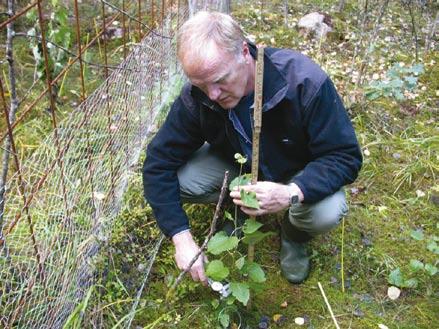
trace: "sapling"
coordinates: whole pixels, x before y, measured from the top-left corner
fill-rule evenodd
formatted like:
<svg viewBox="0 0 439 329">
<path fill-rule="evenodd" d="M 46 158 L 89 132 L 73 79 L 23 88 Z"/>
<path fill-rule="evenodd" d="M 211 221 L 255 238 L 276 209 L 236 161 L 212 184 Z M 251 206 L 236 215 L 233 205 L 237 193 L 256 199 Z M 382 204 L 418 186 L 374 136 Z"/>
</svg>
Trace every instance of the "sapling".
<svg viewBox="0 0 439 329">
<path fill-rule="evenodd" d="M 238 304 L 248 305 L 250 297 L 250 293 L 257 293 L 263 289 L 262 283 L 266 280 L 265 274 L 260 264 L 253 261 L 247 255 L 243 255 L 240 251 L 241 244 L 250 245 L 256 244 L 271 234 L 259 231 L 263 224 L 250 217 L 244 223 L 242 227 L 242 237 L 238 238 L 237 234 L 230 236 L 225 232 L 221 231 L 217 232 L 210 240 L 207 245 L 207 252 L 214 256 L 220 256 L 220 259 L 211 259 L 206 268 L 206 275 L 209 277 L 211 289 L 219 293 L 219 301 L 211 303 L 218 312 L 218 320 L 223 327 L 227 327 L 230 323 L 232 314 L 239 314 Z M 241 189 L 241 199 L 246 207 L 255 208 L 259 207 L 255 193 L 246 193 Z M 245 174 L 237 176 L 229 185 L 229 189 L 233 189 L 240 186 L 250 183 L 250 174 Z M 235 158 L 238 164 L 242 167 L 246 162 L 246 158 L 239 154 L 235 154 Z M 234 219 L 236 233 L 238 227 L 236 215 Z M 225 213 L 225 217 L 230 217 L 230 214 Z M 235 205 L 235 215 L 237 208 Z"/>
</svg>

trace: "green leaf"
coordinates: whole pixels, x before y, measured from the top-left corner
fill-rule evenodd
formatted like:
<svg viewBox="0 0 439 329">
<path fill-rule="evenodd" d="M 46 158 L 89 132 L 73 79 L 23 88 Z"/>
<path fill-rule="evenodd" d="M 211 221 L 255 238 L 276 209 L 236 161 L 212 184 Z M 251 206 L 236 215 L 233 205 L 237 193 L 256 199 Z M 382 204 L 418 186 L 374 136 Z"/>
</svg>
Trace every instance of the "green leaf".
<svg viewBox="0 0 439 329">
<path fill-rule="evenodd" d="M 221 232 L 216 233 L 209 241 L 207 245 L 207 251 L 213 255 L 217 255 L 225 251 L 227 251 L 233 249 L 237 246 L 239 241 L 237 237 L 234 236 L 230 237 L 223 231 L 219 231 Z"/>
<path fill-rule="evenodd" d="M 255 244 L 259 242 L 264 239 L 264 238 L 273 234 L 272 232 L 265 232 L 265 233 L 258 231 L 255 232 L 250 234 L 245 234 L 242 240 L 244 244 Z"/>
<path fill-rule="evenodd" d="M 419 230 L 412 230 L 410 235 L 411 235 L 412 238 L 418 241 L 420 241 L 424 239 L 424 235 L 422 231 L 422 230 L 417 229 Z"/>
<path fill-rule="evenodd" d="M 243 232 L 246 234 L 250 234 L 256 232 L 259 228 L 263 226 L 263 224 L 251 218 L 246 220 L 243 227 Z"/>
<path fill-rule="evenodd" d="M 420 261 L 415 259 L 411 259 L 410 262 L 410 267 L 413 272 L 416 272 L 423 269 L 424 268 L 424 264 Z"/>
<path fill-rule="evenodd" d="M 249 185 L 251 181 L 251 174 L 243 174 L 245 175 L 238 176 L 231 181 L 229 185 L 229 190 L 233 190 L 236 186 L 237 187 L 245 185 Z"/>
<path fill-rule="evenodd" d="M 424 68 L 423 64 L 419 64 L 421 63 L 414 65 L 411 70 L 413 73 L 420 74 L 424 72 Z"/>
<path fill-rule="evenodd" d="M 415 77 L 412 76 L 408 76 L 404 78 L 407 83 L 408 87 L 411 89 L 416 86 L 417 82 L 418 79 Z"/>
<path fill-rule="evenodd" d="M 231 282 L 230 284 L 230 288 L 233 296 L 245 306 L 248 302 L 250 295 L 249 285 L 245 283 Z"/>
<path fill-rule="evenodd" d="M 404 281 L 403 287 L 412 288 L 416 288 L 418 285 L 418 280 L 415 278 L 411 278 L 409 279 Z"/>
<path fill-rule="evenodd" d="M 388 281 L 390 284 L 399 287 L 403 287 L 404 285 L 404 279 L 402 274 L 400 268 L 397 268 L 394 270 L 389 274 Z"/>
<path fill-rule="evenodd" d="M 430 276 L 434 276 L 438 271 L 438 268 L 435 266 L 431 264 L 427 263 L 425 266 L 425 270 Z"/>
<path fill-rule="evenodd" d="M 245 206 L 249 208 L 258 209 L 259 209 L 259 204 L 256 197 L 256 193 L 252 191 L 246 191 L 242 189 L 241 188 L 240 193 L 241 199 Z"/>
<path fill-rule="evenodd" d="M 253 282 L 260 283 L 265 282 L 266 280 L 265 274 L 263 270 L 259 264 L 253 262 L 247 265 L 247 271 L 250 278 Z"/>
<path fill-rule="evenodd" d="M 234 156 L 235 159 L 237 163 L 241 164 L 241 165 L 246 163 L 247 161 L 247 157 L 244 156 L 239 153 L 236 153 Z"/>
<path fill-rule="evenodd" d="M 427 247 L 428 250 L 436 254 L 439 254 L 439 247 L 436 241 L 432 240 L 428 242 Z"/>
<path fill-rule="evenodd" d="M 229 270 L 228 268 L 224 266 L 223 262 L 220 260 L 214 260 L 210 262 L 209 262 L 206 269 L 206 275 L 212 279 L 216 281 L 220 281 L 225 279 L 229 274 Z"/>
<path fill-rule="evenodd" d="M 242 257 L 241 257 L 235 262 L 235 266 L 236 266 L 238 270 L 241 270 L 243 267 L 245 263 L 245 256 Z"/>
<path fill-rule="evenodd" d="M 234 221 L 234 219 L 232 215 L 231 216 L 230 212 L 226 211 L 224 213 L 224 218 L 231 221 Z"/>
<path fill-rule="evenodd" d="M 230 318 L 229 314 L 223 312 L 219 314 L 218 318 L 220 323 L 223 328 L 228 328 L 230 323 Z"/>
<path fill-rule="evenodd" d="M 220 303 L 219 303 L 218 299 L 213 299 L 211 302 L 211 304 L 213 308 L 213 309 L 217 309 Z"/>
</svg>

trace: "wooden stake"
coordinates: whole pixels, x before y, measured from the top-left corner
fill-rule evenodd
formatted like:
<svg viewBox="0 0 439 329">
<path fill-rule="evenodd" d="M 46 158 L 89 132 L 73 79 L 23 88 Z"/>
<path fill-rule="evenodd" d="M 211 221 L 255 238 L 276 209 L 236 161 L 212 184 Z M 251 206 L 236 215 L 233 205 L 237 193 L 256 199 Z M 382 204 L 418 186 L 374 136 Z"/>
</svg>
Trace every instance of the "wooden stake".
<svg viewBox="0 0 439 329">
<path fill-rule="evenodd" d="M 254 109 L 254 125 L 252 143 L 252 158 L 251 181 L 252 184 L 256 184 L 258 179 L 259 161 L 259 151 L 260 135 L 262 124 L 263 83 L 264 63 L 264 48 L 262 47 L 258 47 L 258 51 L 256 64 L 255 81 Z M 248 250 L 248 260 L 253 263 L 254 260 L 254 245 L 249 243 Z"/>
<path fill-rule="evenodd" d="M 252 143 L 252 158 L 251 181 L 252 184 L 256 184 L 258 179 L 259 163 L 259 151 L 260 135 L 262 124 L 262 114 L 263 92 L 263 84 L 264 62 L 264 49 L 263 45 L 258 47 L 255 76 L 254 109 L 254 125 Z M 247 255 L 249 263 L 254 261 L 255 248 L 253 244 L 249 244 L 248 249 Z M 247 305 L 247 309 L 251 309 L 251 300 L 249 300 Z M 254 216 L 251 217 L 254 219 Z"/>
</svg>

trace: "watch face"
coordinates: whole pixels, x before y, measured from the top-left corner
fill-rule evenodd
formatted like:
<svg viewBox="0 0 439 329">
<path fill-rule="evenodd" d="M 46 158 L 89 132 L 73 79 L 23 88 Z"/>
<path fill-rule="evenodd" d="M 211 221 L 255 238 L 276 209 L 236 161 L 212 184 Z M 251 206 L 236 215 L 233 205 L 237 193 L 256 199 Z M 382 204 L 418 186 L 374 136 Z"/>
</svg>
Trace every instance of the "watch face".
<svg viewBox="0 0 439 329">
<path fill-rule="evenodd" d="M 291 203 L 292 205 L 300 203 L 299 202 L 299 196 L 297 195 L 293 195 L 291 198 Z"/>
</svg>

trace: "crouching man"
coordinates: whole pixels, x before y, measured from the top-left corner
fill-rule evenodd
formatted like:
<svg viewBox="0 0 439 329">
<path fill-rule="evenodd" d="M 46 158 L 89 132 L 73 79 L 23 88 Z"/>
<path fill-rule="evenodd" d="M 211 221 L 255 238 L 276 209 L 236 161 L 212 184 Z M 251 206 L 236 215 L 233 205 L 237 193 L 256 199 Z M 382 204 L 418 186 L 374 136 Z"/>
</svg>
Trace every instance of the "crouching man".
<svg viewBox="0 0 439 329">
<path fill-rule="evenodd" d="M 183 202 L 208 203 L 217 201 L 225 170 L 229 170 L 232 178 L 238 174 L 238 169 L 234 163 L 234 153 L 245 154 L 251 161 L 253 106 L 257 47 L 245 39 L 242 29 L 230 16 L 220 13 L 199 12 L 182 25 L 178 35 L 178 58 L 189 81 L 173 104 L 165 122 L 149 145 L 143 171 L 144 192 L 161 229 L 174 242 L 176 264 L 184 270 L 200 248 L 192 237 L 188 218 L 181 206 Z M 257 216 L 285 211 L 281 229 L 281 270 L 286 279 L 293 283 L 300 283 L 309 275 L 310 263 L 304 244 L 314 236 L 325 233 L 338 225 L 347 208 L 343 186 L 355 181 L 362 163 L 361 152 L 350 120 L 332 82 L 322 69 L 307 57 L 295 51 L 287 49 L 266 48 L 264 59 L 264 78 L 262 126 L 260 145 L 260 182 L 244 188 L 255 192 L 260 206 L 258 210 L 246 208 L 240 199 L 240 191 L 231 191 L 230 196 L 245 214 Z M 193 279 L 206 283 L 207 279 L 204 270 L 205 255 L 201 255 L 189 271 Z"/>
</svg>

